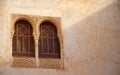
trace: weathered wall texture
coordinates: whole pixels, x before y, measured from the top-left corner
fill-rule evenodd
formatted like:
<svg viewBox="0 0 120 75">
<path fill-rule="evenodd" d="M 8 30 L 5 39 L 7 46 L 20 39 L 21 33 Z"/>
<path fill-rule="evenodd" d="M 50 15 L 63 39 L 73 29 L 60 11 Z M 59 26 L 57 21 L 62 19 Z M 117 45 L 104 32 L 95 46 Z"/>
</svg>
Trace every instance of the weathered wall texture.
<svg viewBox="0 0 120 75">
<path fill-rule="evenodd" d="M 120 75 L 120 1 L 118 0 L 0 0 L 0 75 L 52 75 Z M 64 45 L 63 44 L 64 56 L 64 61 L 65 65 L 64 66 L 64 70 L 49 69 L 33 68 L 16 68 L 10 67 L 11 51 L 10 37 L 11 27 L 11 15 L 12 13 L 19 14 L 39 15 L 40 16 L 50 16 L 61 17 L 63 37 Z"/>
</svg>

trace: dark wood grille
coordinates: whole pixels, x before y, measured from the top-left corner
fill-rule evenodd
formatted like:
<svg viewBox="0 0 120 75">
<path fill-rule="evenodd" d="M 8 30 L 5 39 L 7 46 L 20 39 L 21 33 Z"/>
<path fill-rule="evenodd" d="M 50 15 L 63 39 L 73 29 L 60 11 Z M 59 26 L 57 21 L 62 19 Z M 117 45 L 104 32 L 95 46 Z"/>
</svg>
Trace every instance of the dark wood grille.
<svg viewBox="0 0 120 75">
<path fill-rule="evenodd" d="M 39 57 L 41 57 L 45 58 L 43 57 L 48 58 L 60 58 L 60 46 L 59 41 L 57 37 L 57 31 L 55 27 L 52 23 L 48 22 L 43 22 L 40 26 L 40 30 L 39 45 Z"/>
<path fill-rule="evenodd" d="M 12 49 L 13 47 L 12 55 L 15 56 L 35 56 L 34 40 L 32 34 L 32 28 L 30 24 L 31 23 L 26 22 L 28 21 L 21 20 L 19 21 L 17 21 L 15 25 L 15 32 L 13 38 L 13 42 L 12 47 L 13 45 Z"/>
</svg>

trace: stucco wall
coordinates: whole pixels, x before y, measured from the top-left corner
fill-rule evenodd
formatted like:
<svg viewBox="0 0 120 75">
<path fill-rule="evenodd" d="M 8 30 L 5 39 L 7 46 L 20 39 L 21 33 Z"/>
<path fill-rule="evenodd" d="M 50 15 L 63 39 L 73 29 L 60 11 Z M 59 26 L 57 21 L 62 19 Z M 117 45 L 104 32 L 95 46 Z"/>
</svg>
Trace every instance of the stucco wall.
<svg viewBox="0 0 120 75">
<path fill-rule="evenodd" d="M 39 75 L 120 75 L 120 1 L 118 0 L 0 0 L 0 52 L 0 75 L 34 75 L 32 74 Z M 64 61 L 65 65 L 64 66 L 64 70 L 49 69 L 33 68 L 16 68 L 10 67 L 11 51 L 10 37 L 11 27 L 11 13 L 20 14 L 36 15 L 43 16 L 50 16 L 61 17 L 62 26 L 63 38 Z"/>
</svg>

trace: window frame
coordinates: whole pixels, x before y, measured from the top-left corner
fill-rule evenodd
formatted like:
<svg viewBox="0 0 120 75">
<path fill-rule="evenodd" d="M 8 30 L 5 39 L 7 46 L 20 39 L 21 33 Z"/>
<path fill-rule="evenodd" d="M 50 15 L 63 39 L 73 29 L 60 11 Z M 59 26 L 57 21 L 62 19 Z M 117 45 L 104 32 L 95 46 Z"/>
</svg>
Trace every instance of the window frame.
<svg viewBox="0 0 120 75">
<path fill-rule="evenodd" d="M 27 67 L 42 68 L 57 69 L 64 69 L 64 58 L 63 43 L 62 31 L 61 28 L 62 28 L 61 23 L 61 18 L 59 17 L 42 16 L 32 15 L 16 14 L 11 14 L 11 24 L 10 29 L 11 27 L 10 35 L 11 41 L 11 45 L 10 50 L 11 48 L 10 52 L 11 50 L 11 66 L 14 67 Z M 33 33 L 32 34 L 34 38 L 35 46 L 35 57 L 13 57 L 12 54 L 12 40 L 14 32 L 15 32 L 14 25 L 18 20 L 24 20 L 28 21 L 31 25 L 33 29 Z M 60 44 L 60 53 L 61 57 L 60 59 L 56 58 L 53 59 L 49 58 L 40 58 L 39 60 L 38 51 L 38 43 L 40 31 L 39 32 L 39 27 L 42 22 L 45 22 L 43 21 L 48 21 L 54 24 L 57 30 L 57 36 L 59 40 Z M 21 62 L 23 63 L 20 63 Z"/>
</svg>

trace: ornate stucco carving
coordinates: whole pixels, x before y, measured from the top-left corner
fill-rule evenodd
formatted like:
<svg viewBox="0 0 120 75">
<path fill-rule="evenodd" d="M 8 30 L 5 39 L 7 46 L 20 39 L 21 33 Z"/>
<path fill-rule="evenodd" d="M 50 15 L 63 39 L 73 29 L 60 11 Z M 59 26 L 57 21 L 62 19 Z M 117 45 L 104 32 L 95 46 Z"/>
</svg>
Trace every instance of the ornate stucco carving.
<svg viewBox="0 0 120 75">
<path fill-rule="evenodd" d="M 61 63 L 59 59 L 39 59 L 39 67 L 42 68 L 46 68 L 57 69 L 61 69 L 61 65 L 60 67 Z"/>
<path fill-rule="evenodd" d="M 56 17 L 42 16 L 29 15 L 17 14 L 12 14 L 11 21 L 11 32 L 10 30 L 11 34 L 10 36 L 11 40 L 11 47 L 12 47 L 12 38 L 15 30 L 14 27 L 15 23 L 19 20 L 25 20 L 29 22 L 32 26 L 33 30 L 33 35 L 35 42 L 35 56 L 37 56 L 33 58 L 31 59 L 32 58 L 27 59 L 29 58 L 19 57 L 13 57 L 11 58 L 12 66 L 21 67 L 32 67 L 47 68 L 52 68 L 59 69 L 63 69 L 64 62 L 63 53 L 63 41 L 61 27 L 61 19 L 60 17 Z M 54 24 L 57 29 L 57 36 L 59 40 L 60 44 L 61 52 L 61 59 L 51 59 L 53 60 L 49 59 L 39 59 L 38 56 L 38 42 L 40 33 L 39 28 L 41 24 L 42 23 L 46 21 L 48 21 Z M 12 52 L 12 48 L 11 48 L 11 52 Z"/>
<path fill-rule="evenodd" d="M 31 58 L 23 57 L 25 58 L 17 57 L 13 57 L 13 61 L 12 66 L 15 67 L 36 67 L 36 65 L 35 58 Z"/>
<path fill-rule="evenodd" d="M 12 14 L 11 27 L 11 36 L 12 38 L 15 30 L 14 27 L 15 23 L 19 20 L 26 20 L 27 21 L 32 25 L 33 29 L 33 36 L 34 36 L 36 32 L 35 30 L 36 26 L 35 28 L 35 23 L 33 19 L 26 15 L 14 14 Z"/>
</svg>

